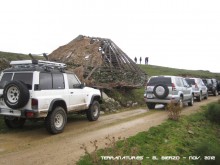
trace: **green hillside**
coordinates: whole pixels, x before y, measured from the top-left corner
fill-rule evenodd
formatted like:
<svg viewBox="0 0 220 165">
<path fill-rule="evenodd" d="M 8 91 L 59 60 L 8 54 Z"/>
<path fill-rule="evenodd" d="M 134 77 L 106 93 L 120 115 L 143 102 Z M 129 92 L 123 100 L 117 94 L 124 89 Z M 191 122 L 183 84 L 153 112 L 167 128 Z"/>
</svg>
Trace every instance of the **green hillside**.
<svg viewBox="0 0 220 165">
<path fill-rule="evenodd" d="M 209 71 L 203 70 L 192 70 L 180 69 L 165 67 L 158 66 L 152 65 L 139 65 L 140 68 L 146 72 L 149 76 L 160 75 L 167 75 L 184 76 L 198 77 L 203 78 L 215 78 L 220 79 L 220 73 L 213 73 Z M 205 68 L 200 68 L 203 69 Z"/>
<path fill-rule="evenodd" d="M 0 58 L 4 58 L 9 61 L 16 60 L 26 60 L 31 59 L 28 55 L 24 54 L 15 53 L 5 52 L 1 52 L 0 50 Z M 40 58 L 42 57 L 38 57 L 36 58 Z"/>
</svg>

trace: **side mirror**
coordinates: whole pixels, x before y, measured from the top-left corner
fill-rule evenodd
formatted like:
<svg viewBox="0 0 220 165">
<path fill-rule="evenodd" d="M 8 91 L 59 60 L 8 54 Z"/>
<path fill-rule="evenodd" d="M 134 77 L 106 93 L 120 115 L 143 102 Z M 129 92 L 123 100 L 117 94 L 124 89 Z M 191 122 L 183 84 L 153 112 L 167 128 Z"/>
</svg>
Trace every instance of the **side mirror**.
<svg viewBox="0 0 220 165">
<path fill-rule="evenodd" d="M 80 84 L 75 84 L 74 83 L 73 88 L 80 88 L 80 89 L 84 88 L 84 84 L 82 83 Z"/>
<path fill-rule="evenodd" d="M 84 88 L 85 87 L 85 83 L 81 83 L 80 86 L 80 88 Z"/>
</svg>

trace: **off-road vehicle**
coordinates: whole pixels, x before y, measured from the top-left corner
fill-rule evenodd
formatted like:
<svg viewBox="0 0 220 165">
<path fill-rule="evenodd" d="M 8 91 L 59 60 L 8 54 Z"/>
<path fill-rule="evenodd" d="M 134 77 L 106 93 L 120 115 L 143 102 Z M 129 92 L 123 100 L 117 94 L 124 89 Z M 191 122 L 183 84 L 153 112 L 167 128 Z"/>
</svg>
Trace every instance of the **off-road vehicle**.
<svg viewBox="0 0 220 165">
<path fill-rule="evenodd" d="M 53 134 L 62 133 L 67 122 L 67 114 L 71 112 L 84 112 L 87 116 L 88 120 L 93 121 L 97 120 L 99 118 L 100 110 L 101 95 L 99 90 L 94 88 L 86 87 L 80 81 L 75 74 L 66 72 L 65 71 L 66 64 L 47 61 L 37 60 L 23 60 L 19 61 L 13 61 L 10 63 L 12 67 L 3 71 L 0 78 L 0 115 L 4 116 L 5 123 L 8 127 L 13 128 L 22 127 L 24 124 L 26 119 L 44 119 L 47 130 Z"/>
<path fill-rule="evenodd" d="M 217 86 L 218 94 L 220 94 L 220 80 L 217 80 Z"/>
<path fill-rule="evenodd" d="M 216 79 L 212 78 L 213 79 L 203 79 L 204 84 L 207 86 L 209 94 L 214 94 L 212 95 L 217 96 L 220 91 L 218 91 L 218 81 Z"/>
<path fill-rule="evenodd" d="M 190 106 L 192 106 L 194 102 L 194 98 L 192 90 L 192 87 L 188 84 L 184 78 L 176 76 L 152 76 L 147 83 L 147 84 L 144 96 L 145 101 L 149 109 L 154 109 L 156 104 L 162 104 L 166 106 L 169 103 L 173 103 L 178 104 L 182 109 L 184 101 L 185 102 Z"/>
<path fill-rule="evenodd" d="M 207 99 L 208 97 L 208 90 L 206 86 L 203 82 L 201 78 L 185 78 L 185 80 L 186 80 L 188 84 L 192 86 L 194 96 L 199 102 L 203 99 Z"/>
</svg>

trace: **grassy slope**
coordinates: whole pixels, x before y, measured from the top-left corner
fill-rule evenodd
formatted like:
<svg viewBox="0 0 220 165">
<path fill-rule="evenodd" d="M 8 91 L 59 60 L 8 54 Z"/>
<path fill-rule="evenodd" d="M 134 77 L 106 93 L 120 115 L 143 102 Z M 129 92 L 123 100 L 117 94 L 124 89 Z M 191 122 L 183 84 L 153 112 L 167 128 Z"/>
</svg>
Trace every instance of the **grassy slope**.
<svg viewBox="0 0 220 165">
<path fill-rule="evenodd" d="M 187 76 L 197 77 L 206 78 L 215 78 L 220 79 L 220 73 L 213 73 L 209 71 L 203 70 L 192 70 L 180 69 L 165 67 L 158 66 L 152 65 L 139 65 L 140 68 L 146 72 L 149 76 L 158 75 L 170 75 Z M 203 69 L 205 68 L 200 68 Z"/>
<path fill-rule="evenodd" d="M 1 52 L 0 50 L 0 58 L 4 58 L 8 60 L 8 61 L 17 60 L 26 60 L 31 59 L 28 55 L 16 53 L 5 52 Z M 41 57 L 37 57 L 40 58 L 41 60 Z"/>
</svg>

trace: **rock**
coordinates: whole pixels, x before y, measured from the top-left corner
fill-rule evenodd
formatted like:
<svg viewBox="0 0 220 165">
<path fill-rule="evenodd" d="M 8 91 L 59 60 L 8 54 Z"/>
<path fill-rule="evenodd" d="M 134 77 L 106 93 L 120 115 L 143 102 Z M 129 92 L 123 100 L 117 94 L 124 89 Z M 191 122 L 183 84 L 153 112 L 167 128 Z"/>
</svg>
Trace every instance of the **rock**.
<svg viewBox="0 0 220 165">
<path fill-rule="evenodd" d="M 100 115 L 104 115 L 106 113 L 104 111 L 100 111 Z"/>
<path fill-rule="evenodd" d="M 194 132 L 190 130 L 187 132 L 190 134 L 194 134 Z"/>
<path fill-rule="evenodd" d="M 131 101 L 127 101 L 127 105 L 126 103 L 127 107 L 131 107 L 133 102 Z"/>
<path fill-rule="evenodd" d="M 163 141 L 166 143 L 169 141 L 166 139 Z"/>
<path fill-rule="evenodd" d="M 132 107 L 134 107 L 138 105 L 138 103 L 136 102 L 132 104 Z"/>
<path fill-rule="evenodd" d="M 103 100 L 108 100 L 109 98 L 106 93 L 102 91 L 102 96 Z"/>
</svg>

